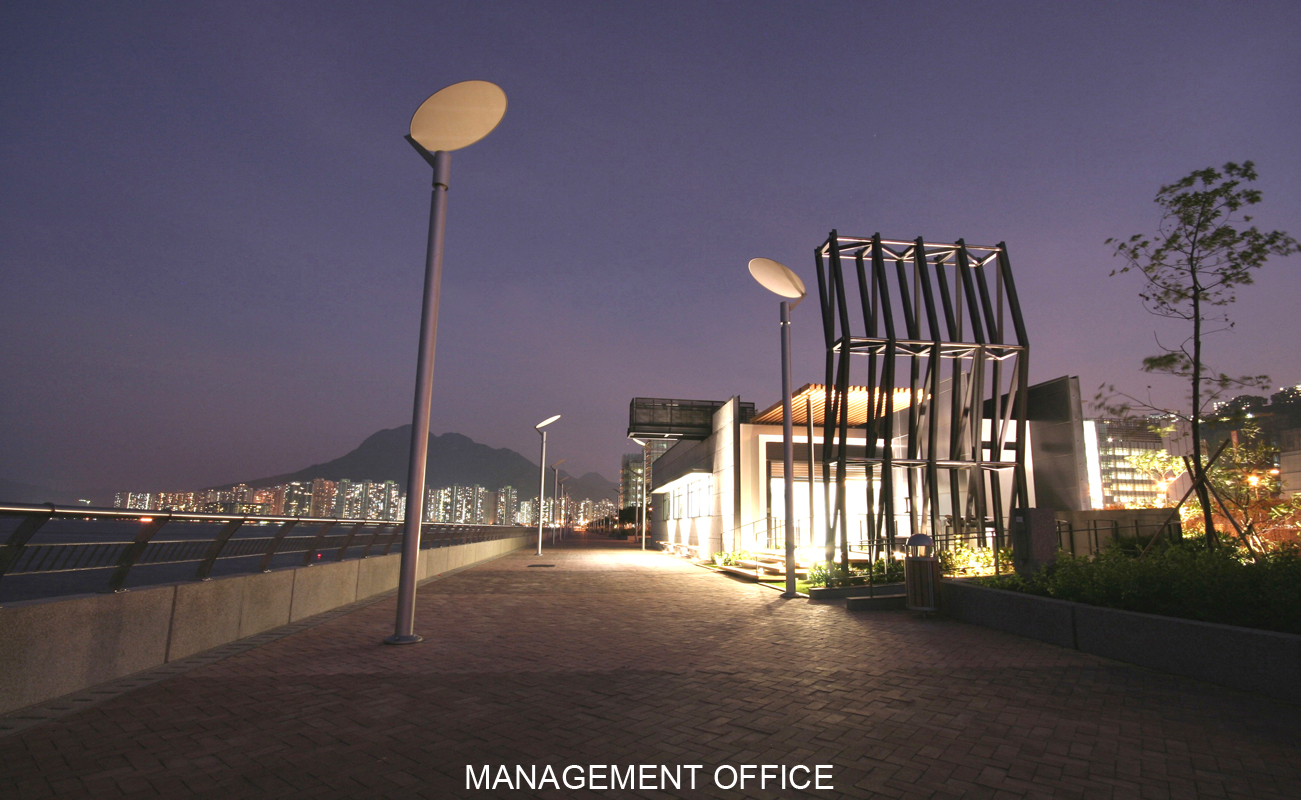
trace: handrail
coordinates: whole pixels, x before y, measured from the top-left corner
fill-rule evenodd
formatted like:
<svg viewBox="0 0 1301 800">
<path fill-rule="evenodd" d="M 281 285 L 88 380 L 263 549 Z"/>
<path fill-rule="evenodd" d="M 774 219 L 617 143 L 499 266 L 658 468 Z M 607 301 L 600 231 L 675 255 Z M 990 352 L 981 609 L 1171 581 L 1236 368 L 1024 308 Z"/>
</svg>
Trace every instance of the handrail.
<svg viewBox="0 0 1301 800">
<path fill-rule="evenodd" d="M 226 522 L 239 520 L 258 523 L 273 522 L 323 523 L 327 522 L 346 523 L 363 522 L 369 524 L 392 524 L 392 520 L 272 515 L 223 514 L 218 513 L 178 511 L 174 510 L 112 509 L 84 506 L 58 506 L 52 503 L 35 505 L 31 504 L 0 503 L 0 515 L 8 516 L 19 515 L 24 516 L 36 513 L 48 513 L 55 517 L 77 517 L 91 519 L 113 519 L 136 520 L 166 515 L 173 521 Z M 428 524 L 456 524 L 452 523 L 423 523 Z"/>
<path fill-rule="evenodd" d="M 311 565 L 319 553 L 330 551 L 336 561 L 378 553 L 386 555 L 402 540 L 401 524 L 391 520 L 305 517 L 95 508 L 91 507 L 0 503 L 0 518 L 23 518 L 0 544 L 0 581 L 7 575 L 30 575 L 112 570 L 101 591 L 122 592 L 134 567 L 197 564 L 192 580 L 208 580 L 217 561 L 258 557 L 256 572 L 270 570 L 274 558 L 301 555 L 301 565 Z M 528 529 L 516 526 L 427 523 L 422 525 L 420 546 L 424 549 L 524 535 Z M 113 522 L 140 522 L 140 529 L 131 540 L 92 529 L 70 542 L 36 536 L 54 518 L 75 523 Z M 201 526 L 165 539 L 158 535 L 161 528 L 178 523 L 202 523 L 220 527 L 208 532 Z M 275 525 L 266 535 L 249 534 L 246 525 Z M 301 522 L 313 528 L 305 535 L 290 535 Z M 346 524 L 346 533 L 330 535 L 333 527 Z M 349 554 L 349 547 L 365 545 Z M 52 536 L 68 535 L 65 529 Z M 246 535 L 236 537 L 241 528 Z"/>
</svg>

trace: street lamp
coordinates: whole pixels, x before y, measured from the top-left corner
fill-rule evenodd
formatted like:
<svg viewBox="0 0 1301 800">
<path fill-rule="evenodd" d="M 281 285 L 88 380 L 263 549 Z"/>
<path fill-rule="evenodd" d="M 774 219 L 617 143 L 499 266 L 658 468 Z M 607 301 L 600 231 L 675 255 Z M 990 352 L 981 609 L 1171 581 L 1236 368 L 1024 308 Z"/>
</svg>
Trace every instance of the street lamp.
<svg viewBox="0 0 1301 800">
<path fill-rule="evenodd" d="M 564 482 L 569 479 L 570 475 L 559 479 L 559 485 L 557 491 L 556 498 L 553 502 L 558 505 L 558 522 L 557 529 L 553 537 L 553 545 L 556 541 L 565 538 L 567 520 L 568 502 L 568 493 L 564 486 Z"/>
<path fill-rule="evenodd" d="M 646 549 L 648 507 L 647 496 L 647 480 L 648 452 L 647 441 L 634 437 L 627 437 L 641 447 L 643 452 L 643 468 L 640 481 L 641 489 L 640 493 L 641 517 L 641 550 Z"/>
<path fill-rule="evenodd" d="M 506 96 L 497 85 L 483 81 L 467 81 L 448 86 L 427 98 L 413 115 L 406 139 L 433 169 L 433 179 L 415 392 L 403 540 L 400 568 L 395 634 L 383 640 L 389 644 L 410 644 L 422 641 L 422 637 L 414 634 L 414 612 L 418 561 L 422 524 L 434 361 L 440 292 L 446 207 L 451 152 L 473 144 L 489 134 L 501 120 L 506 110 Z"/>
<path fill-rule="evenodd" d="M 784 298 L 794 298 L 794 303 L 784 299 L 780 304 L 783 428 L 785 530 L 785 590 L 782 597 L 792 598 L 796 596 L 796 578 L 794 528 L 793 447 L 792 403 L 791 394 L 790 311 L 801 302 L 806 293 L 803 282 L 793 271 L 776 261 L 764 258 L 749 260 L 748 267 L 751 275 L 766 289 Z"/>
<path fill-rule="evenodd" d="M 542 512 L 545 490 L 546 450 L 546 432 L 544 428 L 559 419 L 561 415 L 557 414 L 546 419 L 535 426 L 541 437 L 540 476 L 540 485 L 536 513 L 538 525 L 537 555 L 541 557 L 542 551 L 543 521 Z"/>
<path fill-rule="evenodd" d="M 552 542 L 554 545 L 555 539 L 555 533 L 554 529 L 558 512 L 559 496 L 559 481 L 558 466 L 568 459 L 561 459 L 550 466 L 554 473 L 553 494 L 553 506 L 550 518 L 553 530 L 552 535 Z"/>
</svg>

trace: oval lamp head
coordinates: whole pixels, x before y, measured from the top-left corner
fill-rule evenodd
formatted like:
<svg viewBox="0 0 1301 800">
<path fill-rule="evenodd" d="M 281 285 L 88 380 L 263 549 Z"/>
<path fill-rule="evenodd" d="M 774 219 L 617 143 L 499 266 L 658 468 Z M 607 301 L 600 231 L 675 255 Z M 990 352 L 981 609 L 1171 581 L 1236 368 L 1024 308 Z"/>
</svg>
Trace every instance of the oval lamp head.
<svg viewBox="0 0 1301 800">
<path fill-rule="evenodd" d="M 544 427 L 554 422 L 559 419 L 561 415 L 557 414 L 550 417 L 539 423 L 534 427 L 539 430 L 540 430 Z"/>
<path fill-rule="evenodd" d="M 504 91 L 493 83 L 485 81 L 466 81 L 451 85 L 433 94 L 423 102 L 412 117 L 410 128 L 410 136 L 429 152 L 457 150 L 477 142 L 493 131 L 505 114 L 507 103 Z"/>
<path fill-rule="evenodd" d="M 790 298 L 802 298 L 806 293 L 804 284 L 797 274 L 782 264 L 774 260 L 765 258 L 756 258 L 749 261 L 749 270 L 752 276 L 765 288 L 781 297 Z"/>
<path fill-rule="evenodd" d="M 639 446 L 643 447 L 647 444 L 645 441 L 639 438 L 635 437 L 627 437 Z"/>
</svg>

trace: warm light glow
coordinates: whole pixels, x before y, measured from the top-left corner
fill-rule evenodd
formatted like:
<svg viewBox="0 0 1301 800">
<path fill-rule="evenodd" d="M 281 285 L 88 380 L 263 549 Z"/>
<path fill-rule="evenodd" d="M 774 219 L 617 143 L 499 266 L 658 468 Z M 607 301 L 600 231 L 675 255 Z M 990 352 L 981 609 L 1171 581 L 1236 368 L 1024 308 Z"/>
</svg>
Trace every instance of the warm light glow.
<svg viewBox="0 0 1301 800">
<path fill-rule="evenodd" d="M 458 150 L 476 142 L 490 133 L 503 118 L 507 105 L 506 96 L 499 86 L 485 81 L 466 81 L 446 87 L 425 100 L 413 115 L 410 128 L 410 136 L 429 152 Z"/>
<path fill-rule="evenodd" d="M 151 523 L 153 520 L 153 518 L 147 517 L 143 517 L 139 520 L 143 523 Z"/>
<path fill-rule="evenodd" d="M 1248 478 L 1248 483 L 1253 487 L 1258 485 L 1260 480 L 1258 476 L 1253 475 Z"/>
</svg>

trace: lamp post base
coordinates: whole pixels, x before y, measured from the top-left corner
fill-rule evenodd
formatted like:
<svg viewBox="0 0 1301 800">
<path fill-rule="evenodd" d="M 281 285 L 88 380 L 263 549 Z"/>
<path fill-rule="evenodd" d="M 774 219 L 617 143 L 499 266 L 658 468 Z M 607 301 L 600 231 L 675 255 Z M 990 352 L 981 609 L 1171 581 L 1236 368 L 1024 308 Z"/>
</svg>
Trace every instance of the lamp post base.
<svg viewBox="0 0 1301 800">
<path fill-rule="evenodd" d="M 384 639 L 383 642 L 389 645 L 402 645 L 419 643 L 423 641 L 423 637 L 414 634 L 404 635 L 395 634 Z"/>
</svg>

